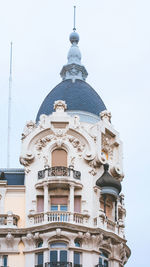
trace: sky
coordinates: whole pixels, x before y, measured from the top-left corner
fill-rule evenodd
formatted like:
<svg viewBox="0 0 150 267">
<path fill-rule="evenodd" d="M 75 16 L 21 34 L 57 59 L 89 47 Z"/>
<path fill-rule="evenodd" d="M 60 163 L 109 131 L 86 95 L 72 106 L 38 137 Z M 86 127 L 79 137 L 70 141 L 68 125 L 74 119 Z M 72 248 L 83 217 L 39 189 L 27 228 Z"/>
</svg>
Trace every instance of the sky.
<svg viewBox="0 0 150 267">
<path fill-rule="evenodd" d="M 70 47 L 69 36 L 73 27 L 73 6 L 77 5 L 76 27 L 80 37 L 79 47 L 82 54 L 82 62 L 85 66 L 89 74 L 87 81 L 98 93 L 103 100 L 107 108 L 112 114 L 112 123 L 120 135 L 124 148 L 124 170 L 125 176 L 123 184 L 123 190 L 127 212 L 126 223 L 126 233 L 127 243 L 131 249 L 132 253 L 126 267 L 140 267 L 149 265 L 149 250 L 150 236 L 149 225 L 150 217 L 149 198 L 150 194 L 149 163 L 149 153 L 150 147 L 149 136 L 150 126 L 149 122 L 150 108 L 150 20 L 149 12 L 150 6 L 149 0 L 92 0 L 54 0 L 2 0 L 0 4 L 0 116 L 0 167 L 7 167 L 7 143 L 8 91 L 10 41 L 13 41 L 13 72 L 11 122 L 10 167 L 20 167 L 19 160 L 21 145 L 21 134 L 27 121 L 34 120 L 42 102 L 51 89 L 55 87 L 61 80 L 59 74 L 63 65 L 67 63 L 67 54 Z"/>
</svg>

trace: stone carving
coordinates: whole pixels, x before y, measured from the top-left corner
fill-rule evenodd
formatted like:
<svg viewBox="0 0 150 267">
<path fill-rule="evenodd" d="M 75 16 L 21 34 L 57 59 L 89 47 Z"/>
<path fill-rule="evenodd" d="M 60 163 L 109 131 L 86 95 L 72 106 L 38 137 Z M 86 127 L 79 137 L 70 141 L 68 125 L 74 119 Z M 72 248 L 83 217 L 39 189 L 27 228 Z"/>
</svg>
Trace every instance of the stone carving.
<svg viewBox="0 0 150 267">
<path fill-rule="evenodd" d="M 121 243 L 120 245 L 119 243 L 120 251 L 120 257 L 121 259 L 123 267 L 124 265 L 127 261 L 128 259 L 124 245 Z"/>
<path fill-rule="evenodd" d="M 41 139 L 39 139 L 36 143 L 36 148 L 38 151 L 42 150 L 42 148 L 46 146 L 48 142 L 49 143 L 53 138 L 53 135 L 49 135 Z"/>
<path fill-rule="evenodd" d="M 54 108 L 56 112 L 64 112 L 67 108 L 67 103 L 66 105 L 65 101 L 61 100 L 58 100 L 54 102 Z"/>
<path fill-rule="evenodd" d="M 110 160 L 113 160 L 113 150 L 112 144 L 111 140 L 112 142 L 111 138 L 112 140 L 111 136 L 102 134 L 102 151 L 108 153 L 108 156 Z"/>
<path fill-rule="evenodd" d="M 70 136 L 69 135 L 68 139 L 71 144 L 72 142 L 73 147 L 77 149 L 78 152 L 83 152 L 84 148 L 85 148 L 85 144 L 82 144 L 77 138 Z"/>
<path fill-rule="evenodd" d="M 107 122 L 111 122 L 111 112 L 107 111 L 109 110 L 105 110 L 101 112 L 100 115 L 101 120 Z"/>
<path fill-rule="evenodd" d="M 8 232 L 7 236 L 6 234 L 6 241 L 8 244 L 12 244 L 12 243 L 14 239 L 13 234 L 12 236 L 11 232 Z"/>
<path fill-rule="evenodd" d="M 80 124 L 80 119 L 78 115 L 75 115 L 74 118 L 74 128 L 76 128 L 74 129 L 79 128 Z"/>
<path fill-rule="evenodd" d="M 61 230 L 62 229 L 58 228 L 56 230 L 56 236 L 59 236 L 60 238 L 61 234 Z"/>
<path fill-rule="evenodd" d="M 43 113 L 40 117 L 39 125 L 38 123 L 39 128 L 44 129 L 46 124 L 46 118 L 49 117 L 44 114 Z"/>
<path fill-rule="evenodd" d="M 24 156 L 26 157 L 21 156 L 20 159 L 20 163 L 26 167 L 28 166 L 33 162 L 34 158 L 33 154 L 29 152 L 27 152 L 29 153 Z"/>
<path fill-rule="evenodd" d="M 37 124 L 32 121 L 32 120 L 28 122 L 27 122 L 25 127 L 24 128 L 22 135 L 21 141 L 22 140 L 27 136 L 38 126 L 35 125 Z"/>
</svg>

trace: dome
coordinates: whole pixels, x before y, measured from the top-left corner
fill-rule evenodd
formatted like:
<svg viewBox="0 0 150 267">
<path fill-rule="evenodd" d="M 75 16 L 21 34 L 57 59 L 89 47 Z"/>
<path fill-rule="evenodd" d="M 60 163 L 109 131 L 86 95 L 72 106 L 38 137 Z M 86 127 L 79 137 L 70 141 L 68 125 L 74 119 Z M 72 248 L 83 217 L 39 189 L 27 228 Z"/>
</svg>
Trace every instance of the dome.
<svg viewBox="0 0 150 267">
<path fill-rule="evenodd" d="M 53 112 L 54 112 L 53 105 L 56 100 L 61 100 L 65 101 L 67 105 L 67 110 L 65 111 L 81 111 L 91 113 L 98 116 L 100 112 L 106 109 L 105 105 L 100 97 L 96 92 L 89 84 L 82 80 L 77 79 L 73 82 L 71 79 L 67 79 L 58 84 L 47 96 L 44 100 L 39 110 L 36 118 L 36 122 L 38 122 L 40 118 L 40 115 L 44 114 L 49 115 Z"/>
<path fill-rule="evenodd" d="M 117 196 L 121 191 L 121 185 L 120 181 L 119 181 L 115 178 L 110 175 L 108 171 L 109 166 L 110 165 L 106 164 L 104 166 L 104 172 L 100 178 L 96 181 L 96 185 L 102 189 L 102 194 L 109 194 Z"/>
</svg>

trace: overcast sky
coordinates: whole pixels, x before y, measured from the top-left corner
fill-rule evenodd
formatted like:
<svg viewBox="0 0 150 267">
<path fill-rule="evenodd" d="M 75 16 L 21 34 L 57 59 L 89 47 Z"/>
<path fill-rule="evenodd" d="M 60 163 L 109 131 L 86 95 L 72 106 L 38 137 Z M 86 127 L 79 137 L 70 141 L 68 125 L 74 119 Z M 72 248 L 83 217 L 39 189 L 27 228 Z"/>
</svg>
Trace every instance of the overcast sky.
<svg viewBox="0 0 150 267">
<path fill-rule="evenodd" d="M 99 94 L 103 100 L 107 108 L 112 114 L 112 123 L 119 132 L 124 145 L 124 171 L 125 175 L 123 187 L 127 212 L 126 223 L 126 236 L 132 252 L 131 258 L 125 266 L 130 267 L 135 267 L 149 266 L 150 233 L 149 228 L 150 216 L 149 199 L 150 195 L 149 160 L 150 143 L 149 138 L 150 124 L 149 126 L 150 103 L 150 2 L 146 0 L 76 0 L 1 0 L 0 5 L 0 96 L 0 167 L 6 167 L 7 160 L 7 126 L 9 59 L 10 42 L 13 41 L 13 78 L 11 124 L 11 167 L 19 167 L 20 141 L 21 134 L 26 121 L 34 120 L 42 102 L 51 89 L 61 81 L 59 74 L 62 67 L 67 61 L 67 55 L 70 45 L 68 39 L 73 27 L 73 5 L 77 4 L 77 30 L 80 36 L 79 46 L 82 54 L 82 62 L 86 67 L 89 74 L 87 81 Z"/>
</svg>

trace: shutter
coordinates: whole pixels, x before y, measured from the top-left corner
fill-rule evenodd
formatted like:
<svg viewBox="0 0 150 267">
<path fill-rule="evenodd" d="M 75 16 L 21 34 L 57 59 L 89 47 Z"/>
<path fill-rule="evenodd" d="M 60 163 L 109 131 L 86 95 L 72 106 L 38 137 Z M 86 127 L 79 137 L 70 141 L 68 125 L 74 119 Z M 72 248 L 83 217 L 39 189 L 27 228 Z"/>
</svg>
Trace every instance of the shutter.
<svg viewBox="0 0 150 267">
<path fill-rule="evenodd" d="M 57 149 L 53 151 L 52 154 L 52 167 L 58 166 L 62 166 L 67 167 L 67 152 L 65 150 L 61 149 Z"/>
<path fill-rule="evenodd" d="M 42 196 L 37 196 L 37 212 L 43 212 L 44 210 L 44 197 Z"/>
<path fill-rule="evenodd" d="M 79 212 L 80 214 L 81 210 L 81 196 L 75 196 L 74 201 L 74 212 Z"/>
<path fill-rule="evenodd" d="M 60 262 L 67 262 L 67 251 L 65 250 L 61 250 L 60 253 Z"/>
<path fill-rule="evenodd" d="M 50 262 L 57 262 L 57 251 L 50 251 Z"/>
<path fill-rule="evenodd" d="M 63 196 L 53 197 L 52 195 L 51 200 L 51 205 L 67 205 L 68 201 L 68 197 L 67 196 Z"/>
</svg>

